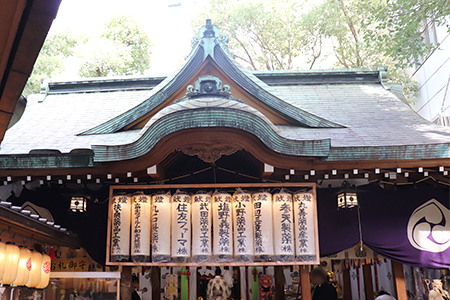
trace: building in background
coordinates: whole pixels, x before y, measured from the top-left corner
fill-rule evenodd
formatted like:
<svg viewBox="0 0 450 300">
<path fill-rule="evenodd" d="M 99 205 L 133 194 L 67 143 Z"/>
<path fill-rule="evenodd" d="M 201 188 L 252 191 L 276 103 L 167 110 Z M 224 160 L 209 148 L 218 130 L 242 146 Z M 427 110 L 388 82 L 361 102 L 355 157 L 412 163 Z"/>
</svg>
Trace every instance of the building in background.
<svg viewBox="0 0 450 300">
<path fill-rule="evenodd" d="M 413 78 L 417 80 L 419 84 L 419 89 L 415 96 L 415 103 L 411 105 L 419 115 L 432 122 L 439 125 L 450 126 L 450 34 L 448 27 L 450 23 L 450 18 L 445 25 L 438 26 L 432 21 L 428 22 L 428 29 L 425 33 L 425 40 L 428 45 L 434 46 L 439 45 L 428 57 L 422 59 L 413 73 Z"/>
</svg>

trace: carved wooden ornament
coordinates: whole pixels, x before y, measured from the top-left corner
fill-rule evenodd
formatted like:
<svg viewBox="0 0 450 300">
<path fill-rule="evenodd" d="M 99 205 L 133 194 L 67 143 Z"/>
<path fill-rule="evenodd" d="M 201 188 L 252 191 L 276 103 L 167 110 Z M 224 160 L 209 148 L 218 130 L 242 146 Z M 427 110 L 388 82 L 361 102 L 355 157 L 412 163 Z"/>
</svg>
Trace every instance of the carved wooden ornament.
<svg viewBox="0 0 450 300">
<path fill-rule="evenodd" d="M 192 144 L 184 145 L 177 149 L 177 150 L 182 152 L 187 155 L 192 156 L 196 156 L 203 161 L 209 163 L 213 163 L 217 161 L 222 155 L 230 155 L 242 149 L 242 147 L 233 144 L 223 143 L 196 143 Z"/>
</svg>

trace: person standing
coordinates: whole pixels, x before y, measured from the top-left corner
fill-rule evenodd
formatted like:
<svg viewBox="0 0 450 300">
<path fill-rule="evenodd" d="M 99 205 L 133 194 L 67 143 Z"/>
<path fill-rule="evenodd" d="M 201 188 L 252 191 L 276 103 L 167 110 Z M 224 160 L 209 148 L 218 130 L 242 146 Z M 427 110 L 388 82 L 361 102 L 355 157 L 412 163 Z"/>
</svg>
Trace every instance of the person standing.
<svg viewBox="0 0 450 300">
<path fill-rule="evenodd" d="M 310 276 L 311 281 L 313 285 L 312 294 L 312 300 L 337 300 L 338 296 L 335 287 L 328 282 L 328 276 L 326 272 L 323 268 L 318 268 L 312 269 Z"/>
<path fill-rule="evenodd" d="M 131 286 L 132 292 L 132 300 L 141 300 L 141 298 L 137 290 L 139 287 L 139 278 L 137 276 L 133 275 L 132 278 Z"/>
</svg>

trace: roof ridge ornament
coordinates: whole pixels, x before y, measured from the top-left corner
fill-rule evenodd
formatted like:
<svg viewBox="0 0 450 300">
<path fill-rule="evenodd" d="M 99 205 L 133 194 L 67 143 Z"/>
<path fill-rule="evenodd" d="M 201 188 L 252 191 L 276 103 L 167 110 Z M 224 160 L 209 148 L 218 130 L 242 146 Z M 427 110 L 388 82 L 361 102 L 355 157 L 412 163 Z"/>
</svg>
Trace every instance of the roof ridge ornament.
<svg viewBox="0 0 450 300">
<path fill-rule="evenodd" d="M 187 59 L 193 52 L 195 48 L 199 45 L 203 47 L 204 51 L 204 60 L 209 55 L 214 59 L 214 47 L 218 44 L 234 59 L 234 55 L 228 50 L 229 36 L 226 34 L 221 34 L 219 29 L 216 25 L 212 25 L 211 19 L 206 19 L 206 24 L 200 28 L 198 36 L 194 36 L 191 40 L 191 44 L 192 48 L 191 52 L 187 55 L 185 59 Z"/>
<path fill-rule="evenodd" d="M 195 89 L 193 85 L 188 85 L 186 91 L 185 97 L 174 101 L 176 103 L 196 98 L 199 98 L 207 96 L 217 96 L 232 100 L 239 102 L 243 102 L 243 100 L 235 98 L 231 93 L 230 86 L 228 85 L 222 85 L 222 80 L 215 76 L 209 76 L 201 76 L 196 79 L 195 84 Z"/>
</svg>

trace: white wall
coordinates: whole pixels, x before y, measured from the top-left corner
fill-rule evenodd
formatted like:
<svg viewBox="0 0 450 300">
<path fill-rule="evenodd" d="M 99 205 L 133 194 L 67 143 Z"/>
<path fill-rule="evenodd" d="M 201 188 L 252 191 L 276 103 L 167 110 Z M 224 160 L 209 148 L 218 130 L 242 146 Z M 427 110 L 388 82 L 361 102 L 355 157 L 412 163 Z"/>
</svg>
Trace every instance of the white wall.
<svg viewBox="0 0 450 300">
<path fill-rule="evenodd" d="M 450 118 L 450 34 L 446 26 L 435 27 L 435 36 L 440 47 L 433 52 L 429 57 L 425 59 L 412 76 L 419 82 L 419 90 L 415 96 L 416 102 L 412 106 L 422 117 L 433 122 L 440 116 L 442 107 L 443 107 L 443 115 Z M 430 30 L 430 40 L 434 39 L 432 30 Z M 446 89 L 447 93 L 444 100 Z M 450 23 L 450 19 L 447 21 Z"/>
</svg>

